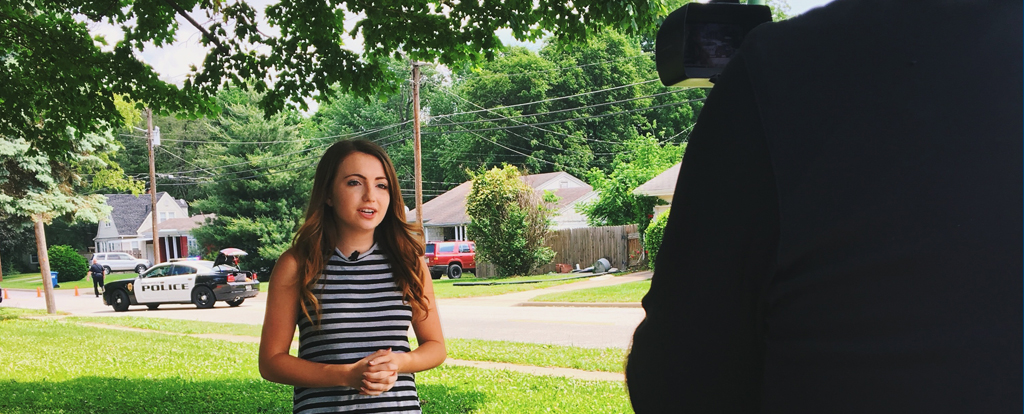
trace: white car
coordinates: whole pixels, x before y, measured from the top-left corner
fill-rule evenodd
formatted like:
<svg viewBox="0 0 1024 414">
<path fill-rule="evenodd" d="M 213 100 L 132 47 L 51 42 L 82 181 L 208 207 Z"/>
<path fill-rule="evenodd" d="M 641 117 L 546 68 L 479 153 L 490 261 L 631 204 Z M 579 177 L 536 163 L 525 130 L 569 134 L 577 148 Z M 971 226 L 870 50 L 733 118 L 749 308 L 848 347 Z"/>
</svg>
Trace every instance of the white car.
<svg viewBox="0 0 1024 414">
<path fill-rule="evenodd" d="M 137 259 L 127 253 L 117 252 L 107 252 L 103 253 L 95 253 L 93 257 L 104 269 L 108 274 L 114 271 L 134 271 L 140 274 L 151 266 L 151 262 L 144 259 Z"/>
</svg>

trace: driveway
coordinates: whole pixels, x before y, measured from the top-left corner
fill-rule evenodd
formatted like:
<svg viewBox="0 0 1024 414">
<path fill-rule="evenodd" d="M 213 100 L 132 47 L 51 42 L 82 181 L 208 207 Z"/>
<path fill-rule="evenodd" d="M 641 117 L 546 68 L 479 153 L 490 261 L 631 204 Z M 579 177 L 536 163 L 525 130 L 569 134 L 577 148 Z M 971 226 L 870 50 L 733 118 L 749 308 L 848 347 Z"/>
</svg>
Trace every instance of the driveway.
<svg viewBox="0 0 1024 414">
<path fill-rule="evenodd" d="M 601 276 L 585 281 L 543 289 L 488 297 L 438 300 L 438 305 L 445 337 L 512 341 L 600 348 L 611 347 L 626 348 L 637 325 L 644 317 L 644 309 L 636 307 L 615 307 L 599 308 L 564 306 L 538 307 L 521 305 L 534 296 L 546 293 L 623 283 L 651 277 L 649 271 L 619 277 Z M 149 310 L 143 306 L 132 306 L 127 312 L 114 312 L 89 290 L 80 289 L 80 296 L 75 296 L 73 290 L 60 289 L 54 292 L 57 310 L 79 316 L 130 316 L 233 323 L 262 324 L 266 306 L 266 293 L 248 299 L 241 306 L 233 308 L 219 301 L 213 309 L 198 309 L 192 304 L 173 305 L 168 303 L 155 310 Z M 0 306 L 36 309 L 46 309 L 45 298 L 37 297 L 34 290 L 5 290 L 9 296 Z"/>
</svg>

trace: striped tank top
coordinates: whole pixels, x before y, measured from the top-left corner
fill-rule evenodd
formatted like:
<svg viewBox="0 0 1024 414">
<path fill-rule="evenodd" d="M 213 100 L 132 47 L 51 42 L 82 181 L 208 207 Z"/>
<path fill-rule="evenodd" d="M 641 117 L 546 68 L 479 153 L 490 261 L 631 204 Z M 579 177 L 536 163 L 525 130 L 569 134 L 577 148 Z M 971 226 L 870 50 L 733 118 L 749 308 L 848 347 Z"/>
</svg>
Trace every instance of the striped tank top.
<svg viewBox="0 0 1024 414">
<path fill-rule="evenodd" d="M 322 323 L 319 330 L 303 314 L 299 315 L 299 358 L 321 363 L 348 364 L 356 362 L 378 350 L 389 348 L 394 352 L 410 352 L 408 333 L 412 316 L 411 307 L 403 301 L 401 292 L 395 283 L 387 257 L 375 244 L 370 250 L 351 261 L 335 249 L 321 276 L 322 290 L 314 289 L 314 294 L 319 294 L 322 311 Z M 293 401 L 293 412 L 299 413 L 347 412 L 352 413 L 420 413 L 420 407 L 413 374 L 400 373 L 393 388 L 378 396 L 359 395 L 358 388 L 342 387 L 317 388 L 295 387 Z"/>
</svg>

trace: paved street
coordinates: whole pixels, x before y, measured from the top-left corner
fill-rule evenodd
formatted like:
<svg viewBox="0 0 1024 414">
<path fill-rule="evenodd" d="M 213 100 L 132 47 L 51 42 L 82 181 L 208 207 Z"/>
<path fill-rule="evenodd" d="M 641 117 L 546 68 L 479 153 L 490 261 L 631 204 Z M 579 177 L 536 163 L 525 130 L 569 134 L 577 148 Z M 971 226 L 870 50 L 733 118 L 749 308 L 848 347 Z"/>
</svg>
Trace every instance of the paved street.
<svg viewBox="0 0 1024 414">
<path fill-rule="evenodd" d="M 537 290 L 490 297 L 438 300 L 442 324 L 446 337 L 513 341 L 589 347 L 627 347 L 633 331 L 645 314 L 640 307 L 580 307 L 558 306 L 552 307 L 520 306 L 534 296 L 545 293 L 621 283 L 650 277 L 649 271 L 636 274 L 618 277 L 600 276 L 586 281 Z M 201 310 L 190 304 L 164 305 L 152 312 L 143 306 L 133 306 L 126 312 L 115 312 L 108 306 L 102 306 L 102 299 L 94 297 L 92 290 L 80 289 L 80 296 L 75 297 L 73 291 L 55 290 L 57 310 L 79 316 L 132 316 L 234 323 L 261 324 L 266 307 L 266 294 L 248 300 L 238 308 L 232 308 L 219 301 L 213 309 Z M 9 290 L 10 298 L 3 301 L 0 306 L 40 309 L 46 309 L 45 299 L 28 290 Z"/>
</svg>

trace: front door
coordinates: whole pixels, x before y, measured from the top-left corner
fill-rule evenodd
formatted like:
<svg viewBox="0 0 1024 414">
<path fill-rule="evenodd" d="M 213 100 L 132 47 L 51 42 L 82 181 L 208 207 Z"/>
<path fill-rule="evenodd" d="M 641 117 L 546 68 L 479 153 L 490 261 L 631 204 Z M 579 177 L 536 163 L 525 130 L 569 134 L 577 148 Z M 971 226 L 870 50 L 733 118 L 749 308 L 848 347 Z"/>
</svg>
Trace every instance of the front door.
<svg viewBox="0 0 1024 414">
<path fill-rule="evenodd" d="M 194 286 L 197 273 L 196 269 L 190 266 L 179 264 L 175 264 L 170 275 L 166 277 L 165 289 L 168 297 L 175 301 L 186 302 L 191 301 L 191 292 Z"/>
<path fill-rule="evenodd" d="M 172 265 L 154 267 L 139 276 L 136 280 L 134 288 L 137 303 L 143 303 L 162 302 L 167 300 L 164 291 L 164 286 L 167 282 L 165 278 L 174 270 Z"/>
</svg>

